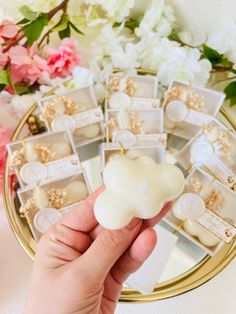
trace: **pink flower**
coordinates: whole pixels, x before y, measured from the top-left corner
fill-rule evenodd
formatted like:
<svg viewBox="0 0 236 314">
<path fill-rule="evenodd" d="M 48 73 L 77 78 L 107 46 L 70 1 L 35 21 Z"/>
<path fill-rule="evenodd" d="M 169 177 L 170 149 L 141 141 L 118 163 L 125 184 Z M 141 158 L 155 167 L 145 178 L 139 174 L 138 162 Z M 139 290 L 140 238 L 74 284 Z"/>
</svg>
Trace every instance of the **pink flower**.
<svg viewBox="0 0 236 314">
<path fill-rule="evenodd" d="M 18 38 L 20 28 L 15 24 L 12 22 L 8 20 L 3 20 L 0 25 L 0 37 L 5 40 L 11 39 L 13 40 Z"/>
<path fill-rule="evenodd" d="M 51 69 L 51 77 L 58 77 L 56 76 L 64 77 L 70 75 L 74 67 L 75 66 L 79 64 L 80 60 L 78 56 L 78 53 L 76 41 L 73 40 L 69 38 L 66 38 L 62 40 L 61 45 L 57 48 L 49 47 L 51 46 L 46 47 L 46 50 L 48 54 L 48 65 Z"/>
<path fill-rule="evenodd" d="M 3 42 L 4 42 L 2 38 L 0 38 L 0 68 L 3 68 L 6 64 L 8 60 L 8 54 L 4 53 L 3 53 L 2 49 L 3 50 L 2 46 Z"/>
<path fill-rule="evenodd" d="M 13 130 L 14 129 L 1 126 L 0 127 L 0 194 L 2 191 L 2 185 L 4 169 L 5 160 L 6 152 L 7 152 L 6 145 L 7 144 L 9 143 L 11 136 L 13 132 Z"/>
<path fill-rule="evenodd" d="M 9 57 L 11 64 L 11 78 L 14 83 L 25 82 L 31 85 L 35 83 L 40 77 L 42 72 L 50 72 L 50 68 L 47 64 L 47 61 L 38 55 L 38 50 L 36 45 L 31 46 L 33 47 L 27 48 L 19 46 L 12 47 L 9 51 Z"/>
</svg>

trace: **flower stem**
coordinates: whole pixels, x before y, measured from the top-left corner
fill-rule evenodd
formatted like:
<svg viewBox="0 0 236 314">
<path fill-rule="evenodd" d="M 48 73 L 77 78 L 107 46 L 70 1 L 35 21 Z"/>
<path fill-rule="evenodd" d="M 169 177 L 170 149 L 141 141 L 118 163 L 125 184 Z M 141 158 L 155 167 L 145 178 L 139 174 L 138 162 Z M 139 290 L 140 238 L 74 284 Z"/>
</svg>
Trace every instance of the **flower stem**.
<svg viewBox="0 0 236 314">
<path fill-rule="evenodd" d="M 211 85 L 212 87 L 220 83 L 232 80 L 236 79 L 236 76 L 231 76 L 233 77 L 230 77 L 216 81 Z"/>
<path fill-rule="evenodd" d="M 66 12 L 69 0 L 63 0 L 60 5 L 59 5 L 50 11 L 49 10 L 47 17 L 48 15 L 48 20 L 49 20 L 58 12 L 62 10 L 63 10 L 64 14 Z"/>
</svg>

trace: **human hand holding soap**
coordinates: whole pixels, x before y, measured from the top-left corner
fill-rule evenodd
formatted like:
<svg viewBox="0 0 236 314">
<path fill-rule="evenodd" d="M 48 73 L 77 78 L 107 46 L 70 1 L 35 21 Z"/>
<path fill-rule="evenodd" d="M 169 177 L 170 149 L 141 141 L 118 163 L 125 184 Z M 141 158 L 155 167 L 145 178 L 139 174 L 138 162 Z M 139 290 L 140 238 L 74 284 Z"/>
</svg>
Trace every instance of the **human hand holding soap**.
<svg viewBox="0 0 236 314">
<path fill-rule="evenodd" d="M 123 157 L 111 160 L 106 166 L 103 174 L 105 187 L 104 192 L 100 194 L 95 203 L 94 210 L 95 216 L 98 222 L 104 227 L 108 229 L 120 229 L 124 227 L 135 217 L 143 219 L 147 219 L 155 217 L 161 210 L 164 204 L 169 201 L 173 200 L 180 196 L 184 189 L 185 181 L 183 174 L 176 166 L 169 164 L 158 164 L 151 158 L 147 156 L 141 156 L 133 160 L 129 158 Z"/>
</svg>

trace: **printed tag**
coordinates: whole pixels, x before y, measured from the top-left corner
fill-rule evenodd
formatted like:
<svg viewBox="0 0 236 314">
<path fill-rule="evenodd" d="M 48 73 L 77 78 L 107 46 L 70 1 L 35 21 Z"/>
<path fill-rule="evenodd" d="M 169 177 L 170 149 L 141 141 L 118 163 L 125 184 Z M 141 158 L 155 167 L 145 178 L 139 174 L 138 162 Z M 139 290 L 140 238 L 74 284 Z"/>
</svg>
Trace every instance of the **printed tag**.
<svg viewBox="0 0 236 314">
<path fill-rule="evenodd" d="M 223 163 L 217 156 L 213 155 L 211 159 L 207 162 L 205 164 L 206 167 L 223 183 L 230 187 L 234 186 L 235 183 L 236 185 L 236 174 Z"/>
<path fill-rule="evenodd" d="M 201 225 L 205 227 L 214 234 L 225 242 L 228 243 L 233 239 L 236 234 L 236 228 L 231 225 L 224 220 L 222 218 L 215 214 L 211 211 L 207 209 L 201 217 L 196 220 L 201 224 Z"/>
<path fill-rule="evenodd" d="M 125 144 L 129 146 L 132 146 L 136 144 L 145 143 L 151 143 L 160 144 L 165 146 L 167 141 L 167 135 L 166 133 L 154 134 L 143 134 L 135 135 L 131 132 L 127 130 L 121 130 L 123 131 L 118 131 L 113 133 L 113 137 L 112 140 L 113 142 Z"/>
<path fill-rule="evenodd" d="M 97 107 L 97 108 L 84 112 L 78 114 L 74 116 L 73 117 L 74 120 L 76 125 L 76 128 L 81 128 L 85 126 L 100 122 L 103 120 L 103 116 L 102 109 L 99 107 Z"/>
<path fill-rule="evenodd" d="M 162 133 L 158 134 L 148 134 L 140 135 L 136 135 L 136 138 L 137 142 L 144 142 L 157 143 L 166 146 L 167 140 L 167 134 L 165 133 Z"/>
<path fill-rule="evenodd" d="M 202 127 L 202 125 L 210 123 L 212 119 L 212 116 L 210 116 L 201 112 L 197 112 L 192 110 L 189 110 L 189 112 L 185 120 L 185 122 L 187 122 L 194 125 Z"/>
<path fill-rule="evenodd" d="M 159 99 L 143 98 L 137 98 L 133 97 L 132 99 L 131 97 L 131 105 L 132 109 L 155 109 L 160 107 L 160 101 Z"/>
<path fill-rule="evenodd" d="M 81 169 L 81 165 L 79 159 L 77 155 L 74 155 L 70 156 L 60 160 L 53 161 L 45 165 L 47 170 L 47 180 L 53 180 L 66 176 L 72 175 L 74 174 L 76 170 Z"/>
</svg>

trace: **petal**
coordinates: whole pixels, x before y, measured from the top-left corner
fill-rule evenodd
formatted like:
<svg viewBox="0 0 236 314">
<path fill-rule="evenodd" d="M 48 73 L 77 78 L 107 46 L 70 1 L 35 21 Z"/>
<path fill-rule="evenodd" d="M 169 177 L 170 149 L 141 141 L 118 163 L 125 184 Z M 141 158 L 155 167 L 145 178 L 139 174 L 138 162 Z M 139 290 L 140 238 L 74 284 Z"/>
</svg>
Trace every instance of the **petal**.
<svg viewBox="0 0 236 314">
<path fill-rule="evenodd" d="M 10 21 L 6 20 L 5 20 L 1 23 L 0 28 L 0 35 L 1 37 L 10 38 L 14 38 L 17 34 L 19 30 L 19 27 L 15 25 L 15 24 Z"/>
<path fill-rule="evenodd" d="M 31 62 L 31 58 L 29 57 L 27 49 L 23 47 L 19 46 L 14 46 L 16 47 L 12 47 L 9 51 L 9 56 L 11 60 L 11 63 L 20 66 L 26 64 L 30 64 Z"/>
</svg>

